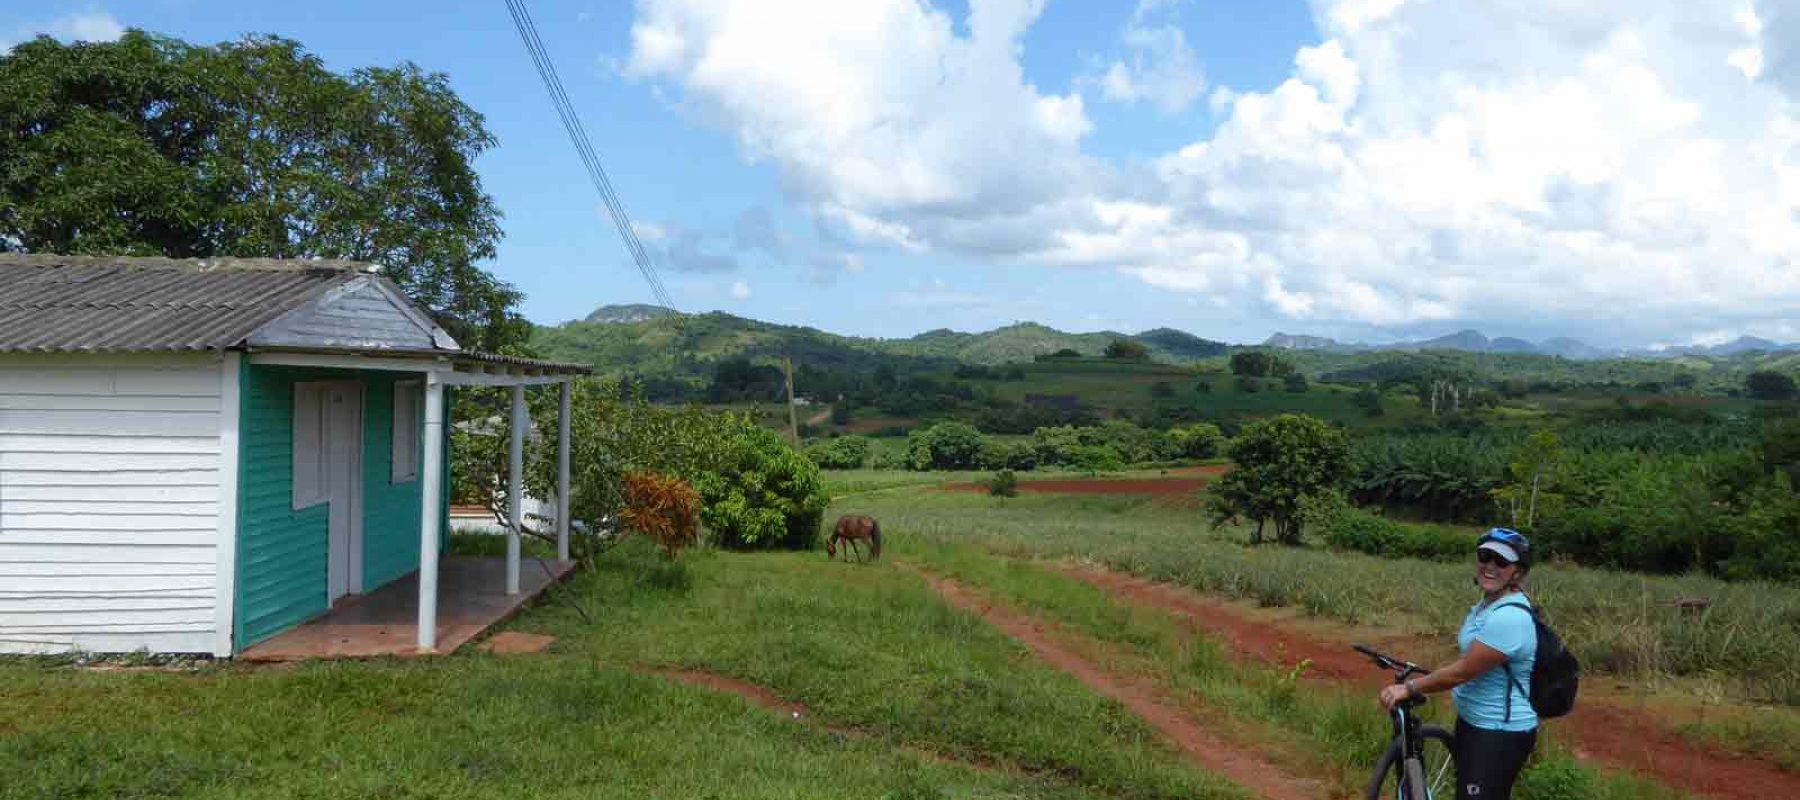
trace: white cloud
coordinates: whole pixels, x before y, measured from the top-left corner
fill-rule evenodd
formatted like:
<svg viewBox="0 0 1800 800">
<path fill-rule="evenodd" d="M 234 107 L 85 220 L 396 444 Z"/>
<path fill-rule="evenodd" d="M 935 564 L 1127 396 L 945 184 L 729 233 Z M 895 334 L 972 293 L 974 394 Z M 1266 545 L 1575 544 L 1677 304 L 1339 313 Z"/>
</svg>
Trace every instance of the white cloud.
<svg viewBox="0 0 1800 800">
<path fill-rule="evenodd" d="M 739 280 L 732 283 L 729 288 L 729 295 L 734 299 L 740 301 L 750 299 L 752 292 L 750 286 L 745 280 Z"/>
<path fill-rule="evenodd" d="M 1205 74 L 1183 31 L 1174 23 L 1169 12 L 1180 3 L 1169 0 L 1140 0 L 1121 36 L 1121 42 L 1129 53 L 1127 58 L 1112 61 L 1102 75 L 1085 79 L 1086 83 L 1098 86 L 1106 99 L 1125 103 L 1148 101 L 1169 114 L 1185 110 L 1201 96 L 1206 87 Z"/>
<path fill-rule="evenodd" d="M 81 41 L 104 42 L 117 40 L 125 33 L 125 27 L 107 11 L 91 9 L 68 14 L 39 24 L 27 24 L 16 27 L 8 36 L 0 39 L 0 51 L 9 50 L 18 43 L 39 35 L 47 35 L 63 41 Z"/>
<path fill-rule="evenodd" d="M 774 164 L 792 198 L 824 228 L 850 241 L 999 262 L 1109 268 L 1158 286 L 1337 329 L 1493 322 L 1606 338 L 1681 340 L 1705 330 L 1773 331 L 1800 313 L 1800 15 L 1764 0 L 1517 0 L 1451 3 L 1396 0 L 1313 0 L 1323 41 L 1296 51 L 1291 77 L 1275 87 L 1213 89 L 1208 100 L 1223 119 L 1214 132 L 1145 165 L 1108 163 L 1081 152 L 1091 124 L 1077 96 L 1030 84 L 1019 64 L 1025 33 L 1041 6 L 1027 0 L 973 0 L 965 34 L 940 10 L 906 0 L 859 3 L 641 0 L 627 73 L 662 87 L 736 136 L 748 158 Z M 1091 77 L 1105 94 L 1139 90 L 1143 73 L 1121 59 L 1116 89 L 1107 73 Z"/>
</svg>

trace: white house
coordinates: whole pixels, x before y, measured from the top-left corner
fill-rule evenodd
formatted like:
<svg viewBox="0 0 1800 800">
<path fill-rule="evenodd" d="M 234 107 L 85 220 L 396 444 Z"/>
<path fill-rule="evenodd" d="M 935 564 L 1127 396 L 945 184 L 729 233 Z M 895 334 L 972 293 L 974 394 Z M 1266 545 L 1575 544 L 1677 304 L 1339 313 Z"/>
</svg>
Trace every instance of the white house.
<svg viewBox="0 0 1800 800">
<path fill-rule="evenodd" d="M 563 384 L 562 477 L 556 496 L 567 497 L 568 381 L 586 367 L 467 352 L 375 271 L 353 262 L 234 259 L 190 260 L 0 254 L 0 652 L 151 650 L 229 656 L 329 611 L 334 604 L 418 572 L 418 647 L 435 648 L 438 560 L 446 535 L 446 386 L 511 385 L 514 420 L 523 420 L 525 385 Z M 508 539 L 507 591 L 518 592 L 518 539 Z M 555 513 L 567 559 L 567 512 Z"/>
</svg>

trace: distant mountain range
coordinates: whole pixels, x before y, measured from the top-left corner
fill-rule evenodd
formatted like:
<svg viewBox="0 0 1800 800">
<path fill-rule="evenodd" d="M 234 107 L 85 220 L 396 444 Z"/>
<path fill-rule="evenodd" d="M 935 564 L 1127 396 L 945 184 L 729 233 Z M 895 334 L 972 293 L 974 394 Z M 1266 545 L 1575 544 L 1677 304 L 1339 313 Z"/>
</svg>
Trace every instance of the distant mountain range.
<svg viewBox="0 0 1800 800">
<path fill-rule="evenodd" d="M 1513 337 L 1490 338 L 1476 330 L 1463 330 L 1452 334 L 1424 340 L 1376 345 L 1340 342 L 1326 337 L 1277 333 L 1262 342 L 1263 346 L 1297 350 L 1348 353 L 1387 351 L 1409 352 L 1429 350 L 1450 350 L 1504 354 L 1511 353 L 1556 356 L 1582 360 L 1625 357 L 1644 358 L 1669 358 L 1689 356 L 1731 356 L 1754 352 L 1777 352 L 1800 351 L 1800 343 L 1785 344 L 1748 336 L 1715 346 L 1684 346 L 1655 349 L 1609 349 L 1597 347 L 1575 339 L 1564 337 L 1551 338 L 1537 343 Z"/>
<path fill-rule="evenodd" d="M 1130 334 L 1112 331 L 1070 333 L 1028 321 L 973 334 L 940 328 L 904 338 L 842 336 L 807 327 L 779 325 L 722 313 L 682 314 L 657 305 L 631 304 L 600 306 L 583 319 L 558 326 L 539 326 L 536 340 L 544 354 L 583 361 L 633 363 L 647 357 L 708 359 L 808 351 L 828 360 L 855 358 L 855 354 L 951 360 L 961 363 L 990 365 L 1025 361 L 1062 350 L 1072 350 L 1085 356 L 1098 356 L 1113 340 L 1130 339 L 1146 345 L 1155 360 L 1180 363 L 1224 355 L 1232 346 L 1166 327 Z M 1755 352 L 1800 352 L 1800 343 L 1785 344 L 1750 336 L 1718 345 L 1625 350 L 1600 348 L 1572 338 L 1557 337 L 1535 342 L 1513 337 L 1491 337 L 1471 329 L 1429 339 L 1388 344 L 1342 342 L 1326 337 L 1278 333 L 1263 341 L 1260 346 L 1335 354 L 1445 350 L 1500 354 L 1534 354 L 1585 360 L 1625 357 L 1643 358 L 1726 357 Z"/>
</svg>

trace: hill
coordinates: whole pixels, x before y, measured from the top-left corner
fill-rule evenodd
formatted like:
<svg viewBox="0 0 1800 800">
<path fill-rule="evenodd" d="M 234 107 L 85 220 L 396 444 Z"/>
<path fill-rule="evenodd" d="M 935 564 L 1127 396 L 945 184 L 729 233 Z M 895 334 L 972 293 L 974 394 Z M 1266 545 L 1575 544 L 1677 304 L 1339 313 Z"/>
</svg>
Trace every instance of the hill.
<svg viewBox="0 0 1800 800">
<path fill-rule="evenodd" d="M 814 366 L 875 368 L 881 361 L 915 360 L 939 366 L 947 364 L 997 365 L 1028 362 L 1036 357 L 1070 349 L 1085 356 L 1099 356 L 1113 340 L 1130 339 L 1145 344 L 1153 360 L 1183 364 L 1225 354 L 1229 346 L 1166 327 L 1134 335 L 1110 331 L 1070 333 L 1034 323 L 1020 323 L 976 334 L 939 329 L 904 338 L 890 339 L 839 335 L 804 326 L 779 325 L 718 312 L 684 316 L 656 306 L 602 306 L 582 321 L 535 328 L 532 345 L 543 356 L 591 364 L 604 372 L 658 373 L 682 363 L 712 363 L 727 359 L 789 356 Z"/>
</svg>

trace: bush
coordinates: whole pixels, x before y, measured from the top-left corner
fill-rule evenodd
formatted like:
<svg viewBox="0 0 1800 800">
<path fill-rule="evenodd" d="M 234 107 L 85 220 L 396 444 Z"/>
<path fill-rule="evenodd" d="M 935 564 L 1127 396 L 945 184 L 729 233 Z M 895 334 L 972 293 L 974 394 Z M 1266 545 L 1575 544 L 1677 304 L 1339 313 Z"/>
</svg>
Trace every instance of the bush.
<svg viewBox="0 0 1800 800">
<path fill-rule="evenodd" d="M 867 459 L 871 448 L 871 442 L 867 437 L 848 435 L 827 440 L 815 442 L 807 447 L 806 454 L 823 469 L 860 469 Z"/>
<path fill-rule="evenodd" d="M 713 473 L 701 476 L 695 481 L 705 504 L 701 518 L 723 546 L 737 548 L 771 548 L 808 549 L 814 544 L 827 498 L 823 491 L 818 465 L 792 449 L 778 433 L 758 426 L 744 425 L 724 441 L 721 467 Z"/>
<path fill-rule="evenodd" d="M 1208 381 L 1203 380 L 1195 384 L 1194 390 L 1197 394 L 1211 394 L 1213 389 L 1212 384 Z"/>
<path fill-rule="evenodd" d="M 1106 445 L 1077 445 L 1071 454 L 1070 465 L 1084 472 L 1091 474 L 1102 472 L 1122 470 L 1125 466 L 1125 460 L 1113 447 Z"/>
<path fill-rule="evenodd" d="M 1127 339 L 1115 339 L 1105 347 L 1103 354 L 1107 359 L 1126 360 L 1142 360 L 1148 357 L 1148 346 L 1136 341 Z"/>
<path fill-rule="evenodd" d="M 667 559 L 674 560 L 682 549 L 697 542 L 701 502 L 699 493 L 685 481 L 675 477 L 643 472 L 627 473 L 623 479 L 624 507 L 620 515 L 625 531 L 643 536 L 658 544 Z"/>
<path fill-rule="evenodd" d="M 1296 372 L 1288 375 L 1284 379 L 1284 386 L 1285 390 L 1291 393 L 1303 393 L 1308 391 L 1309 385 L 1305 376 Z"/>
<path fill-rule="evenodd" d="M 1173 397 L 1175 393 L 1173 385 L 1166 381 L 1157 381 L 1150 386 L 1149 393 L 1154 398 L 1164 399 Z"/>
<path fill-rule="evenodd" d="M 909 437 L 907 449 L 907 463 L 914 470 L 964 470 L 978 468 L 985 438 L 975 427 L 959 422 L 941 422 L 923 430 L 913 432 Z"/>
<path fill-rule="evenodd" d="M 1239 393 L 1248 394 L 1253 394 L 1259 392 L 1262 387 L 1261 382 L 1258 378 L 1247 375 L 1238 375 L 1234 381 L 1234 386 Z"/>
<path fill-rule="evenodd" d="M 1431 526 L 1397 522 L 1362 509 L 1351 508 L 1324 530 L 1326 544 L 1334 549 L 1351 550 L 1389 558 L 1414 558 L 1438 561 L 1456 561 L 1470 558 L 1475 537 L 1463 533 Z"/>
<path fill-rule="evenodd" d="M 1018 482 L 1014 473 L 1010 470 L 1003 469 L 998 471 L 984 483 L 988 490 L 990 496 L 1006 498 L 1016 496 L 1018 492 L 1017 486 Z"/>
<path fill-rule="evenodd" d="M 1184 458 L 1203 459 L 1216 457 L 1221 451 L 1225 442 L 1223 434 L 1218 426 L 1210 423 L 1196 423 L 1191 425 L 1173 428 L 1168 431 L 1168 437 L 1175 456 Z"/>
</svg>

